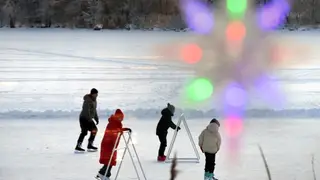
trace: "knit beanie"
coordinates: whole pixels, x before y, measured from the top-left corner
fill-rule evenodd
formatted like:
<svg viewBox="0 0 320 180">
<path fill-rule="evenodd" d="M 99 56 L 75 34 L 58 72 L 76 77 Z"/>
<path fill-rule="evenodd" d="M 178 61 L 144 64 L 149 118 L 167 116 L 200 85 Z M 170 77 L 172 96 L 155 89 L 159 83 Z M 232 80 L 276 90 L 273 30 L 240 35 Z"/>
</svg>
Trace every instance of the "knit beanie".
<svg viewBox="0 0 320 180">
<path fill-rule="evenodd" d="M 94 88 L 92 88 L 90 92 L 90 94 L 98 94 L 98 90 Z"/>
<path fill-rule="evenodd" d="M 175 112 L 175 107 L 169 103 L 168 102 L 167 107 L 172 114 L 176 113 Z"/>
<path fill-rule="evenodd" d="M 210 125 L 212 123 L 216 123 L 220 128 L 220 124 L 218 120 L 214 118 L 210 121 Z"/>
</svg>

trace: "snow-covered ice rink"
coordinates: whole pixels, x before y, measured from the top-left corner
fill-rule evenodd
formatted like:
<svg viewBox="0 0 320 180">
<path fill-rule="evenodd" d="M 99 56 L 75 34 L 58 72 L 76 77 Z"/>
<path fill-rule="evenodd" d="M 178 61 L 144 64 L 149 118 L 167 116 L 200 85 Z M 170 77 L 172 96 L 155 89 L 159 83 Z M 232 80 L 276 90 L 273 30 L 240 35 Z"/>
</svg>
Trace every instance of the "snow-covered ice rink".
<svg viewBox="0 0 320 180">
<path fill-rule="evenodd" d="M 99 153 L 74 154 L 73 151 L 79 134 L 78 113 L 80 109 L 83 95 L 93 87 L 99 89 L 98 105 L 100 116 L 99 132 L 95 144 L 99 146 L 107 120 L 107 116 L 117 108 L 122 108 L 126 116 L 124 125 L 133 128 L 138 152 L 148 179 L 153 180 L 169 179 L 170 164 L 156 163 L 157 149 L 159 144 L 155 131 L 160 111 L 168 101 L 179 105 L 178 95 L 187 79 L 192 77 L 193 73 L 183 67 L 182 63 L 157 62 L 152 56 L 151 48 L 158 43 L 185 37 L 188 33 L 166 32 L 148 32 L 106 31 L 46 29 L 0 29 L 0 161 L 0 180 L 72 180 L 93 179 L 100 167 L 98 161 Z M 265 153 L 274 180 L 312 179 L 311 156 L 315 156 L 315 169 L 320 177 L 320 120 L 320 94 L 318 53 L 314 53 L 307 59 L 301 59 L 309 63 L 302 63 L 299 69 L 283 69 L 276 72 L 276 77 L 287 97 L 287 103 L 281 117 L 276 117 L 272 111 L 266 111 L 257 118 L 248 118 L 243 125 L 245 129 L 236 152 L 231 152 L 222 126 L 223 146 L 218 155 L 216 174 L 220 180 L 261 180 L 267 178 L 257 145 L 261 145 Z M 179 172 L 177 179 L 203 179 L 204 157 L 201 153 L 201 160 L 200 164 L 190 163 L 178 163 Z M 186 117 L 196 143 L 201 130 L 211 121 L 209 117 L 202 117 L 206 114 L 201 111 Z M 193 157 L 192 145 L 188 142 L 186 132 L 182 129 L 178 135 L 173 151 L 178 153 L 178 157 Z M 306 42 L 313 48 L 319 48 L 320 32 L 281 32 L 301 42 Z M 118 179 L 125 180 L 135 178 L 135 172 L 127 155 Z M 203 110 L 209 110 L 214 108 L 206 105 Z M 171 141 L 172 131 L 170 131 L 167 141 Z M 179 114 L 174 117 L 176 123 Z"/>
</svg>

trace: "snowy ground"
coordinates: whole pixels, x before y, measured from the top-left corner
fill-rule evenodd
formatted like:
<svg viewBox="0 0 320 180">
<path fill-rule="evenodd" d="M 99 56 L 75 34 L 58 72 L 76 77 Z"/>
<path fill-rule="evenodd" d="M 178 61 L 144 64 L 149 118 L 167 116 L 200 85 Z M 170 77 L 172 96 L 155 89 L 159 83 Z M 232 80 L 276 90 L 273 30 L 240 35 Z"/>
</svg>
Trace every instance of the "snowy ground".
<svg viewBox="0 0 320 180">
<path fill-rule="evenodd" d="M 150 49 L 157 43 L 185 37 L 188 33 L 159 32 L 95 31 L 79 30 L 62 30 L 20 29 L 14 30 L 0 29 L 0 144 L 0 180 L 7 180 L 69 180 L 93 179 L 100 166 L 98 162 L 98 153 L 74 154 L 73 151 L 79 131 L 78 118 L 78 111 L 81 106 L 83 96 L 91 87 L 99 88 L 100 133 L 95 143 L 99 145 L 106 122 L 106 116 L 117 108 L 123 108 L 126 114 L 125 124 L 136 132 L 137 148 L 148 178 L 152 180 L 169 179 L 169 164 L 160 164 L 155 162 L 158 145 L 158 141 L 155 135 L 155 128 L 161 108 L 169 101 L 179 106 L 178 95 L 181 91 L 185 81 L 192 77 L 192 72 L 181 68 L 182 63 L 155 62 Z M 217 176 L 221 179 L 238 179 L 249 180 L 266 179 L 263 163 L 257 147 L 258 143 L 263 147 L 274 179 L 291 180 L 300 178 L 312 179 L 311 157 L 314 153 L 316 160 L 316 171 L 320 172 L 320 134 L 318 128 L 320 122 L 317 118 L 320 113 L 319 62 L 320 53 L 314 52 L 308 58 L 301 61 L 309 62 L 299 69 L 283 69 L 276 72 L 278 79 L 287 96 L 288 104 L 281 112 L 292 119 L 270 118 L 272 112 L 261 113 L 262 119 L 249 119 L 245 124 L 245 130 L 239 146 L 231 153 L 226 136 L 222 131 L 223 146 L 217 160 Z M 179 174 L 178 179 L 202 179 L 203 171 L 203 155 L 200 164 L 178 164 Z M 200 132 L 209 122 L 210 118 L 203 118 L 204 112 L 193 113 L 195 119 L 187 119 L 196 143 Z M 319 32 L 292 32 L 288 35 L 295 40 L 307 43 L 310 47 L 318 49 Z M 185 132 L 180 131 L 175 148 L 181 158 L 193 156 L 192 149 Z M 134 176 L 133 169 L 127 157 L 120 178 L 126 180 Z M 310 119 L 298 119 L 301 114 Z M 206 110 L 213 109 L 213 106 L 206 106 Z M 169 142 L 172 134 L 168 135 Z M 313 65 L 308 64 L 313 61 Z"/>
<path fill-rule="evenodd" d="M 1 121 L 0 126 L 1 147 L 0 152 L 0 180 L 7 180 L 75 180 L 83 180 L 92 179 L 100 167 L 98 161 L 99 153 L 74 154 L 73 150 L 79 130 L 77 120 L 58 119 L 60 120 L 27 120 Z M 320 146 L 319 142 L 320 136 L 319 130 L 320 122 L 316 120 L 250 120 L 245 123 L 246 130 L 242 138 L 237 154 L 230 153 L 227 139 L 224 138 L 222 149 L 218 156 L 216 173 L 221 180 L 260 180 L 267 179 L 262 160 L 257 147 L 258 142 L 263 147 L 274 180 L 312 179 L 311 162 L 312 153 L 316 158 L 316 170 L 320 177 Z M 126 120 L 124 125 L 132 127 L 137 144 L 136 147 L 148 179 L 153 180 L 168 180 L 170 164 L 156 163 L 156 158 L 158 143 L 155 133 L 156 120 Z M 188 163 L 177 164 L 181 171 L 177 179 L 202 179 L 204 163 L 204 157 L 201 153 L 201 160 L 200 164 Z M 185 131 L 181 130 L 178 135 L 174 149 L 180 157 L 194 157 L 191 145 L 188 141 Z M 126 180 L 136 177 L 128 155 L 124 160 L 119 179 Z M 189 126 L 196 141 L 203 127 L 207 125 L 208 120 L 188 120 Z M 100 130 L 96 143 L 100 143 L 106 120 L 102 120 L 99 126 Z M 168 140 L 171 141 L 172 131 L 168 136 Z M 221 135 L 225 137 L 223 130 Z"/>
</svg>

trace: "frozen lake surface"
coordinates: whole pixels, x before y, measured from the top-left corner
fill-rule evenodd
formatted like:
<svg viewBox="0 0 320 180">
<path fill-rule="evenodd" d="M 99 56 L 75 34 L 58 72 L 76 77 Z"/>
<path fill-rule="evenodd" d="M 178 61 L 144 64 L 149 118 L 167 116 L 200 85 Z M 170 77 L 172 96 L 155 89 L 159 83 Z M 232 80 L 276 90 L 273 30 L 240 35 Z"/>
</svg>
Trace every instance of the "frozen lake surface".
<svg viewBox="0 0 320 180">
<path fill-rule="evenodd" d="M 163 32 L 147 32 L 68 30 L 18 29 L 14 30 L 0 29 L 0 133 L 2 148 L 0 148 L 0 180 L 7 180 L 75 180 L 93 179 L 100 166 L 98 162 L 99 153 L 74 154 L 73 150 L 79 133 L 78 112 L 81 106 L 83 96 L 93 87 L 99 90 L 98 106 L 101 118 L 96 144 L 99 145 L 107 120 L 106 116 L 118 108 L 122 108 L 126 114 L 125 125 L 133 129 L 138 151 L 148 179 L 157 180 L 168 180 L 170 164 L 156 163 L 158 141 L 155 135 L 155 127 L 159 116 L 159 112 L 169 101 L 180 107 L 178 96 L 182 91 L 185 81 L 193 77 L 193 72 L 184 68 L 184 64 L 173 62 L 158 62 L 150 51 L 156 44 L 186 37 L 189 33 Z M 316 157 L 315 168 L 319 176 L 320 143 L 319 122 L 320 89 L 319 82 L 320 73 L 318 61 L 320 54 L 316 53 L 308 58 L 300 61 L 316 61 L 312 66 L 295 69 L 282 69 L 275 72 L 276 77 L 287 97 L 287 106 L 279 112 L 262 109 L 252 111 L 260 116 L 260 120 L 249 118 L 244 124 L 245 130 L 237 145 L 231 148 L 222 126 L 222 148 L 218 155 L 216 175 L 220 180 L 258 180 L 267 178 L 257 145 L 260 144 L 264 149 L 274 180 L 312 179 L 311 155 Z M 189 110 L 185 111 L 189 125 L 196 143 L 198 136 L 210 119 L 202 116 L 215 116 L 215 112 L 206 113 L 207 110 L 212 110 L 215 106 L 206 106 L 199 111 Z M 203 179 L 204 158 L 201 154 L 201 162 L 197 164 L 178 163 L 178 168 L 181 172 L 176 179 Z M 287 33 L 281 32 L 297 41 L 307 43 L 314 48 L 319 48 L 319 32 L 295 32 Z M 193 157 L 191 146 L 182 127 L 178 135 L 174 150 L 181 157 Z M 134 171 L 127 156 L 119 178 L 125 180 L 134 178 Z M 172 131 L 167 138 L 171 141 Z"/>
<path fill-rule="evenodd" d="M 245 131 L 241 138 L 237 147 L 230 151 L 229 143 L 222 126 L 221 131 L 223 140 L 222 147 L 217 157 L 216 174 L 219 179 L 224 180 L 262 180 L 267 178 L 257 145 L 261 145 L 265 153 L 274 180 L 312 179 L 312 168 L 311 163 L 312 155 L 316 157 L 315 168 L 320 177 L 320 145 L 319 120 L 275 120 L 271 121 L 265 120 L 253 121 L 249 120 L 245 122 Z M 0 134 L 2 146 L 0 150 L 0 180 L 40 180 L 44 178 L 48 180 L 82 180 L 93 179 L 100 167 L 99 161 L 99 153 L 74 154 L 73 150 L 79 131 L 77 120 L 61 119 L 57 120 L 26 120 L 0 121 Z M 148 179 L 153 180 L 169 180 L 170 163 L 156 163 L 158 141 L 155 131 L 157 121 L 151 120 L 134 120 L 128 119 L 124 121 L 124 125 L 132 128 L 137 150 Z M 181 171 L 177 179 L 203 179 L 204 155 L 200 154 L 200 163 L 179 163 L 177 167 Z M 195 157 L 190 143 L 183 126 L 177 137 L 173 152 L 177 152 L 179 157 Z M 125 157 L 120 173 L 119 180 L 126 180 L 134 178 L 135 174 L 129 156 Z M 210 120 L 196 119 L 187 121 L 197 144 L 197 137 Z M 97 137 L 96 144 L 100 143 L 107 120 L 103 118 L 99 125 L 100 132 Z M 168 142 L 172 139 L 172 131 L 169 131 Z M 112 171 L 115 176 L 116 168 Z"/>
<path fill-rule="evenodd" d="M 67 118 L 77 116 L 82 100 L 83 95 L 89 91 L 93 86 L 99 90 L 99 110 L 104 117 L 117 107 L 125 109 L 129 115 L 141 118 L 148 115 L 152 116 L 157 115 L 162 107 L 169 101 L 180 107 L 179 96 L 183 90 L 185 82 L 193 77 L 193 72 L 184 68 L 182 63 L 172 62 L 160 62 L 155 60 L 152 50 L 157 44 L 180 39 L 188 36 L 188 33 L 167 32 L 119 31 L 64 30 L 58 29 L 49 30 L 33 29 L 18 29 L 14 30 L 0 29 L 0 89 L 1 101 L 0 118 L 4 119 L 13 118 Z M 307 62 L 314 61 L 313 65 L 303 68 L 304 62 L 299 69 L 282 69 L 274 72 L 275 77 L 282 88 L 287 98 L 287 104 L 280 113 L 282 117 L 311 117 L 320 116 L 319 105 L 320 105 L 319 82 L 320 73 L 317 61 L 320 56 L 317 52 L 302 60 Z M 287 36 L 298 42 L 308 43 L 311 48 L 319 49 L 319 32 L 278 32 Z M 215 109 L 214 105 L 193 108 L 205 111 Z M 279 114 L 267 111 L 259 114 L 275 116 Z M 196 117 L 202 117 L 206 112 L 197 113 L 189 112 Z M 258 108 L 254 106 L 250 108 Z"/>
</svg>

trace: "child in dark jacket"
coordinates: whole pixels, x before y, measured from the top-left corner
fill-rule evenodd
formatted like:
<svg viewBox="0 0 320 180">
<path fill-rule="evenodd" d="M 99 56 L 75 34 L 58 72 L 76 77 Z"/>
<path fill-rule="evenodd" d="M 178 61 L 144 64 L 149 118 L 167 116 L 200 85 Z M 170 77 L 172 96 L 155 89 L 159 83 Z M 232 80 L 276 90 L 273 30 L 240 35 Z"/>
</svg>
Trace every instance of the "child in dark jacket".
<svg viewBox="0 0 320 180">
<path fill-rule="evenodd" d="M 216 153 L 220 150 L 221 142 L 221 137 L 219 131 L 220 124 L 218 120 L 214 119 L 212 119 L 210 123 L 201 133 L 199 137 L 199 145 L 202 151 L 205 155 L 205 169 L 204 180 L 217 180 L 214 175 L 215 163 L 216 157 Z"/>
<path fill-rule="evenodd" d="M 107 126 L 101 144 L 100 154 L 100 158 L 99 160 L 100 164 L 103 164 L 103 166 L 99 171 L 98 175 L 95 177 L 98 179 L 105 180 L 109 180 L 109 179 L 111 175 L 111 170 L 112 166 L 116 166 L 117 151 L 115 150 L 113 154 L 112 156 L 112 154 L 113 148 L 117 148 L 119 144 L 120 140 L 119 138 L 117 142 L 117 140 L 118 134 L 122 135 L 124 131 L 129 131 L 131 134 L 131 129 L 129 128 L 123 128 L 122 122 L 124 118 L 124 115 L 120 109 L 117 109 L 114 114 L 109 117 Z M 106 173 L 106 178 L 105 176 Z"/>
<path fill-rule="evenodd" d="M 169 103 L 168 103 L 166 108 L 161 111 L 162 116 L 161 117 L 157 125 L 156 131 L 156 135 L 158 136 L 160 142 L 160 146 L 158 152 L 158 161 L 164 161 L 166 160 L 166 156 L 164 154 L 167 144 L 167 138 L 168 130 L 169 128 L 176 129 L 177 127 L 172 121 L 172 116 L 174 116 L 175 108 L 174 106 Z M 180 127 L 178 127 L 178 130 L 180 130 Z"/>
</svg>

